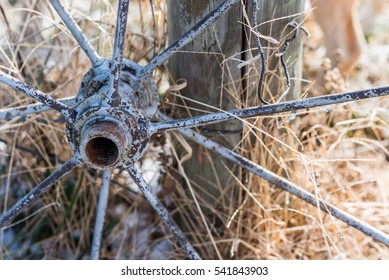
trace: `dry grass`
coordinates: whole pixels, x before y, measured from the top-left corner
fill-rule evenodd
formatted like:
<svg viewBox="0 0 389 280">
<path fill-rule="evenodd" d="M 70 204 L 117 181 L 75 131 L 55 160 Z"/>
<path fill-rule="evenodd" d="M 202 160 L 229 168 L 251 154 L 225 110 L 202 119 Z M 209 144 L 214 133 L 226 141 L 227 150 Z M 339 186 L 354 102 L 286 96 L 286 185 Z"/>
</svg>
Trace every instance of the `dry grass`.
<svg viewBox="0 0 389 280">
<path fill-rule="evenodd" d="M 159 161 L 163 171 L 153 183 L 160 197 L 183 228 L 204 259 L 389 259 L 389 249 L 311 206 L 276 188 L 260 178 L 242 170 L 235 172 L 228 186 L 212 186 L 224 194 L 233 194 L 234 199 L 226 200 L 215 196 L 213 201 L 222 201 L 217 209 L 210 202 L 204 199 L 197 182 L 190 178 L 191 170 L 180 170 L 182 155 L 170 149 L 169 143 L 175 143 L 190 153 L 191 143 L 175 134 L 155 136 L 145 160 Z M 235 150 L 250 159 L 312 192 L 388 233 L 388 191 L 389 126 L 389 98 L 380 99 L 273 117 L 253 119 L 243 127 L 243 138 Z M 20 216 L 10 229 L 0 234 L 0 258 L 31 259 L 83 259 L 89 256 L 101 172 L 82 167 L 71 173 L 37 204 Z M 53 24 L 53 15 L 46 5 L 31 6 L 31 1 L 18 1 L 17 5 L 7 11 L 12 19 L 8 26 L 2 21 L 0 68 L 56 97 L 76 95 L 82 76 L 89 67 L 83 54 L 68 35 L 62 25 Z M 64 125 L 54 121 L 59 115 L 46 113 L 29 117 L 24 123 L 17 120 L 1 123 L 0 137 L 9 144 L 2 146 L 0 172 L 0 207 L 5 210 L 64 161 L 72 156 L 64 137 Z M 185 258 L 140 194 L 134 189 L 125 173 L 119 171 L 114 174 L 104 235 L 102 257 L 108 259 Z M 389 27 L 379 20 L 381 32 L 369 34 L 370 50 L 349 76 L 344 77 L 321 57 L 320 36 L 314 25 L 310 28 L 313 36 L 307 41 L 305 51 L 305 90 L 306 95 L 319 95 L 346 89 L 365 88 L 389 82 L 389 73 L 387 69 L 388 51 L 383 46 L 389 39 L 383 30 Z M 165 9 L 161 1 L 156 1 L 157 30 L 152 31 L 147 3 L 133 1 L 132 8 L 141 10 L 139 18 L 134 17 L 128 35 L 126 57 L 142 64 L 152 57 L 155 39 L 157 52 L 164 48 L 166 36 Z M 102 5 L 92 1 L 91 7 L 76 7 L 70 10 L 102 56 L 109 56 L 112 51 L 116 4 L 104 0 Z M 27 104 L 30 100 L 1 85 L 1 108 Z M 171 94 L 162 97 L 166 109 L 176 108 L 178 95 Z M 166 87 L 166 73 L 156 73 L 160 94 Z M 215 156 L 203 150 L 202 158 L 210 160 Z M 237 100 L 237 107 L 248 105 Z M 311 61 L 324 61 L 314 66 Z M 204 103 L 202 110 L 211 111 Z"/>
</svg>

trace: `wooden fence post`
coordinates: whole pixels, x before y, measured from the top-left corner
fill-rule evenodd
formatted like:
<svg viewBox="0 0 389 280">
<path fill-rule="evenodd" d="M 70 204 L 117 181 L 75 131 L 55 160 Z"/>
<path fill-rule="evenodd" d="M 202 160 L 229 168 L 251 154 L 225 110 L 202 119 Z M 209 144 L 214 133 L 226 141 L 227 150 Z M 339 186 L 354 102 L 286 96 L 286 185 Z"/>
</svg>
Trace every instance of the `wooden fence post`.
<svg viewBox="0 0 389 280">
<path fill-rule="evenodd" d="M 186 97 L 225 110 L 235 108 L 240 101 L 241 83 L 241 71 L 237 67 L 237 62 L 227 58 L 240 53 L 242 44 L 242 27 L 239 22 L 242 16 L 242 7 L 238 4 L 225 15 L 218 19 L 218 21 L 186 47 L 183 53 L 179 53 L 169 60 L 169 69 L 174 79 L 186 79 L 188 86 L 180 93 Z M 193 153 L 191 158 L 183 163 L 197 192 L 201 194 L 203 210 L 208 213 L 207 208 L 216 208 L 225 203 L 224 199 L 228 200 L 228 196 L 225 192 L 227 186 L 231 185 L 232 177 L 230 171 L 234 170 L 234 166 L 220 157 L 209 153 L 202 147 L 198 145 L 192 145 Z M 168 19 L 169 41 L 172 42 L 192 27 L 208 13 L 218 6 L 223 0 L 210 1 L 206 0 L 168 0 Z M 238 144 L 240 139 L 240 124 L 236 120 L 224 123 L 208 126 L 202 133 L 231 149 Z M 188 108 L 190 115 L 205 114 L 195 109 L 214 111 L 214 109 L 184 100 L 186 108 L 181 110 L 182 115 L 187 116 Z"/>
<path fill-rule="evenodd" d="M 249 31 L 240 23 L 245 21 L 243 7 L 239 2 L 235 7 L 186 47 L 183 52 L 176 54 L 169 62 L 169 68 L 173 79 L 186 79 L 188 86 L 180 92 L 184 96 L 224 110 L 239 107 L 243 99 L 242 92 L 254 96 L 254 87 L 250 80 L 243 81 L 249 76 L 244 69 L 237 67 L 240 62 L 248 58 L 245 52 L 248 48 L 255 48 L 248 37 Z M 213 208 L 222 203 L 220 195 L 232 179 L 231 171 L 234 167 L 220 157 L 213 155 L 207 158 L 204 148 L 192 144 L 193 153 L 191 158 L 184 163 L 192 181 L 198 188 L 203 195 L 203 200 Z M 272 37 L 282 42 L 282 37 L 294 30 L 286 27 L 291 20 L 298 18 L 301 23 L 302 15 L 295 15 L 303 11 L 305 0 L 264 0 L 259 2 L 260 11 L 258 16 L 259 30 L 261 34 Z M 224 0 L 168 0 L 168 27 L 169 41 L 173 42 L 188 30 Z M 201 132 L 225 146 L 232 148 L 239 144 L 241 136 L 241 126 L 239 122 L 231 121 L 207 127 Z M 300 92 L 301 66 L 301 56 L 302 48 L 299 36 L 290 46 L 285 56 L 288 64 L 293 87 L 291 96 L 298 97 Z M 279 76 L 278 58 L 274 56 L 274 45 L 268 50 L 269 42 L 262 40 L 263 46 L 267 48 L 266 54 L 268 61 L 269 72 Z M 181 110 L 184 116 L 189 111 L 191 115 L 205 114 L 193 108 L 207 111 L 207 107 L 185 100 L 185 109 Z M 272 79 L 271 93 L 278 92 L 281 79 Z M 248 12 L 251 21 L 251 0 L 247 0 Z M 264 22 L 284 16 L 284 18 L 269 23 Z"/>
</svg>

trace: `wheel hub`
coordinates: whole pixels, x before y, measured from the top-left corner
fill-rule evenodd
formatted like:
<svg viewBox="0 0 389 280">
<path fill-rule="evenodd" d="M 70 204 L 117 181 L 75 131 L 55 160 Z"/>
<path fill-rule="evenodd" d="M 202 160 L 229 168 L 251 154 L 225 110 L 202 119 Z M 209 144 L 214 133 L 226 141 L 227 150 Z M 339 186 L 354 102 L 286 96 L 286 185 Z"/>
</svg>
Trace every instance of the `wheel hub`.
<svg viewBox="0 0 389 280">
<path fill-rule="evenodd" d="M 80 151 L 83 158 L 94 166 L 97 166 L 102 168 L 116 165 L 124 155 L 125 151 L 124 147 L 129 143 L 131 143 L 128 138 L 128 134 L 116 123 L 110 120 L 100 120 L 86 126 L 83 133 L 81 135 Z"/>
<path fill-rule="evenodd" d="M 105 170 L 137 161 L 143 156 L 150 142 L 149 127 L 150 119 L 155 113 L 157 106 L 155 95 L 155 84 L 151 78 L 135 82 L 134 74 L 137 69 L 131 68 L 129 62 L 125 62 L 122 69 L 123 73 L 119 89 L 120 103 L 114 107 L 106 95 L 108 80 L 102 73 L 110 67 L 109 63 L 103 64 L 99 70 L 90 70 L 84 77 L 79 93 L 83 100 L 73 108 L 75 113 L 67 120 L 66 129 L 67 140 L 75 154 L 80 156 L 85 163 L 94 168 Z"/>
</svg>

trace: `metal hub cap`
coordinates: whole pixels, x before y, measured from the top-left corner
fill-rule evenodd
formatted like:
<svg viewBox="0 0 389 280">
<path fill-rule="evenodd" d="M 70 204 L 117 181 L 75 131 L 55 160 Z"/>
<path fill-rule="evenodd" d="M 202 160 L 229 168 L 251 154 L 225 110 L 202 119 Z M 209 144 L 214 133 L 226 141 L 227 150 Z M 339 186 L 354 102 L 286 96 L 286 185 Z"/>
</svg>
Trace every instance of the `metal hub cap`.
<svg viewBox="0 0 389 280">
<path fill-rule="evenodd" d="M 85 127 L 84 132 L 81 136 L 80 150 L 83 159 L 91 164 L 91 165 L 103 168 L 115 166 L 123 156 L 127 143 L 128 143 L 125 131 L 121 129 L 120 125 L 112 121 L 99 120 Z"/>
<path fill-rule="evenodd" d="M 94 168 L 103 170 L 122 165 L 123 163 L 134 162 L 143 156 L 149 143 L 149 132 L 148 134 L 149 121 L 144 117 L 140 111 L 135 110 L 129 106 L 125 109 L 121 108 L 114 108 L 106 106 L 91 106 L 85 110 L 83 101 L 76 109 L 77 113 L 68 119 L 67 124 L 66 133 L 68 141 L 75 154 L 79 154 L 84 162 Z"/>
<path fill-rule="evenodd" d="M 119 82 L 119 87 L 116 99 L 108 98 L 109 80 L 107 75 L 111 62 L 106 60 L 97 68 L 93 68 L 85 74 L 77 99 L 82 100 L 73 109 L 74 113 L 67 119 L 66 131 L 67 139 L 74 153 L 80 155 L 82 161 L 94 168 L 104 170 L 133 163 L 141 158 L 145 152 L 150 140 L 149 126 L 151 117 L 155 114 L 157 103 L 155 96 L 155 82 L 149 83 L 152 77 L 140 80 L 136 79 L 137 67 L 132 62 L 124 61 L 122 67 L 122 72 Z"/>
</svg>

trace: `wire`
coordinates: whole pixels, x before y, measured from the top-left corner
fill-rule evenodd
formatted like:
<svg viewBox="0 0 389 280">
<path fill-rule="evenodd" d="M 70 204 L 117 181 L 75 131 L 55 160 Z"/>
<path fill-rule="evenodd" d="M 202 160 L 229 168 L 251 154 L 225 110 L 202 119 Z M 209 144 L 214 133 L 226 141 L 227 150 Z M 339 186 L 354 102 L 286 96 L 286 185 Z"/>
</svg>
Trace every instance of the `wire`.
<svg viewBox="0 0 389 280">
<path fill-rule="evenodd" d="M 265 56 L 262 45 L 260 41 L 260 40 L 257 21 L 258 21 L 257 16 L 258 13 L 260 9 L 259 10 L 259 5 L 257 0 L 252 0 L 253 14 L 252 21 L 253 19 L 253 26 L 255 39 L 260 56 L 261 62 L 261 68 L 260 77 L 258 85 L 257 90 L 258 99 L 265 105 L 269 105 L 270 103 L 264 100 L 262 95 L 262 91 L 263 83 L 265 75 L 265 70 L 266 61 Z"/>
</svg>

